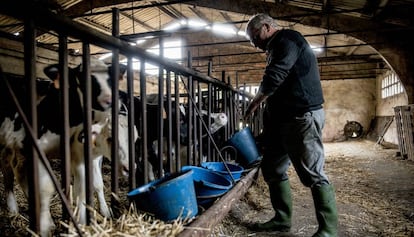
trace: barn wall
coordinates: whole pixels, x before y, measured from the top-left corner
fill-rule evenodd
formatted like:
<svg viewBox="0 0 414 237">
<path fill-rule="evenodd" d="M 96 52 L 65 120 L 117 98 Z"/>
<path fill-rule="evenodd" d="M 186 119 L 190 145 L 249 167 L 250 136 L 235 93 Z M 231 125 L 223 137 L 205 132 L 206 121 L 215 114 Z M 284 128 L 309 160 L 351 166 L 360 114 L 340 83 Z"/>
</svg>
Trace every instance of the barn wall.
<svg viewBox="0 0 414 237">
<path fill-rule="evenodd" d="M 2 38 L 0 41 L 1 46 L 0 49 L 0 64 L 4 72 L 9 73 L 20 75 L 24 75 L 24 64 L 23 57 L 24 59 L 23 47 L 22 43 Z M 49 64 L 56 63 L 56 59 L 58 58 L 57 53 L 54 51 L 43 48 L 37 48 L 38 57 L 37 60 L 38 66 L 36 69 L 36 73 L 37 77 L 43 78 L 47 78 L 43 71 L 44 67 Z"/>
<path fill-rule="evenodd" d="M 352 79 L 354 80 L 342 80 L 322 81 L 322 84 L 325 100 L 324 106 L 326 114 L 326 122 L 323 134 L 324 141 L 329 142 L 345 140 L 344 131 L 344 127 L 348 121 L 355 121 L 361 124 L 364 130 L 364 134 L 369 129 L 371 122 L 375 117 L 376 91 L 376 80 Z"/>
<path fill-rule="evenodd" d="M 406 93 L 399 94 L 394 96 L 383 99 L 381 99 L 381 81 L 383 77 L 379 77 L 377 80 L 377 93 L 378 101 L 376 107 L 377 112 L 376 121 L 375 131 L 377 131 L 377 134 L 381 134 L 384 130 L 384 126 L 386 122 L 394 116 L 394 106 L 408 105 L 408 99 Z M 384 135 L 384 142 L 393 144 L 398 145 L 398 136 L 396 129 L 396 124 L 394 120 L 386 131 Z"/>
</svg>

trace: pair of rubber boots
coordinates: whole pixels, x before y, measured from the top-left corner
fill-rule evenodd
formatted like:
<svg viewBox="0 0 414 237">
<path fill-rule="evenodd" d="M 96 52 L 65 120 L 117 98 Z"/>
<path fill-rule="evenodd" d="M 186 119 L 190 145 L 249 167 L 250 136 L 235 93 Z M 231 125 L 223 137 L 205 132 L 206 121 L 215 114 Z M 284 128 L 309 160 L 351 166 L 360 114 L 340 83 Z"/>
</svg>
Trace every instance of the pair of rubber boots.
<svg viewBox="0 0 414 237">
<path fill-rule="evenodd" d="M 288 180 L 277 183 L 272 183 L 269 187 L 270 196 L 272 205 L 275 211 L 275 217 L 269 221 L 264 223 L 257 223 L 251 226 L 251 229 L 257 231 L 269 231 L 286 232 L 290 231 L 291 226 L 292 204 L 290 185 Z M 329 184 L 330 185 L 324 185 L 311 188 L 313 198 L 315 207 L 316 215 L 319 225 L 317 232 L 312 237 L 337 237 L 337 211 L 334 191 L 333 186 Z"/>
</svg>

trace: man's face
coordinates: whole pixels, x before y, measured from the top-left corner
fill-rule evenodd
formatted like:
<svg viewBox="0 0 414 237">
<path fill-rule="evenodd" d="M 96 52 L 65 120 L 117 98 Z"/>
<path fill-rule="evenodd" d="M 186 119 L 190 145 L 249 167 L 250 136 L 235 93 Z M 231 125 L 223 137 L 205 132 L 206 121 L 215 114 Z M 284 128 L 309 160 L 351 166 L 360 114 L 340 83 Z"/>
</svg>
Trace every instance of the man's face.
<svg viewBox="0 0 414 237">
<path fill-rule="evenodd" d="M 260 49 L 264 51 L 266 50 L 266 37 L 267 39 L 266 30 L 266 25 L 262 24 L 259 28 L 253 29 L 254 28 L 249 29 L 247 33 L 249 37 L 250 41 L 251 44 L 255 47 Z"/>
</svg>

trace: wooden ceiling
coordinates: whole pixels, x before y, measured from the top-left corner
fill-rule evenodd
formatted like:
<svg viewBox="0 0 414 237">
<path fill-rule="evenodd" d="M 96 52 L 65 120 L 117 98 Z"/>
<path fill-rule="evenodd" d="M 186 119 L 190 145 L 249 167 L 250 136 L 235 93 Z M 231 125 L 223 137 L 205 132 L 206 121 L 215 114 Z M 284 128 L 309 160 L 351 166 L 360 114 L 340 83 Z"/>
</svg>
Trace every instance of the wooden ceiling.
<svg viewBox="0 0 414 237">
<path fill-rule="evenodd" d="M 376 36 L 378 32 L 403 35 L 412 32 L 414 0 L 344 0 L 272 0 L 258 1 L 248 0 L 234 1 L 230 0 L 168 1 L 91 0 L 87 1 L 73 0 L 39 1 L 35 4 L 46 4 L 55 11 L 67 16 L 78 22 L 101 32 L 112 34 L 112 19 L 113 9 L 119 9 L 119 25 L 121 37 L 132 42 L 147 36 L 155 37 L 136 47 L 149 48 L 159 44 L 159 36 L 163 35 L 164 41 L 179 38 L 184 40 L 184 52 L 191 52 L 192 68 L 207 74 L 209 62 L 213 69 L 211 76 L 221 78 L 224 74 L 232 80 L 238 78 L 239 83 L 257 83 L 261 78 L 261 73 L 265 65 L 264 53 L 252 47 L 243 35 L 234 34 L 220 35 L 209 29 L 217 24 L 223 24 L 232 28 L 234 32 L 243 31 L 247 21 L 254 13 L 265 12 L 277 19 L 281 27 L 298 30 L 303 33 L 308 41 L 321 51 L 316 53 L 319 61 L 322 80 L 374 79 L 390 68 L 375 48 L 381 43 Z M 17 39 L 16 33 L 23 33 L 23 24 L 19 20 L 0 14 L 0 36 Z M 210 28 L 196 28 L 182 27 L 174 31 L 165 32 L 165 27 L 184 20 L 203 20 Z M 43 32 L 38 37 L 38 42 L 46 46 L 52 47 L 57 45 L 58 39 L 53 32 Z M 70 39 L 69 46 L 74 54 L 81 50 L 82 45 L 75 39 Z M 108 52 L 104 49 L 96 47 L 91 49 L 93 54 L 100 55 Z M 184 58 L 176 63 L 186 64 L 188 59 Z"/>
</svg>

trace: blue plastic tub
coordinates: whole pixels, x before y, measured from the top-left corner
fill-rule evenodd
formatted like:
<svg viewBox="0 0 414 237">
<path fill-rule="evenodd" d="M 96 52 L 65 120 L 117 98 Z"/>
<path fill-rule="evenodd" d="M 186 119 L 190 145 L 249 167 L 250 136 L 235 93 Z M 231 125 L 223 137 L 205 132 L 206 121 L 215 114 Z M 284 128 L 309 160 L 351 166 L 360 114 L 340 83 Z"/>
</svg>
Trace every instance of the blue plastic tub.
<svg viewBox="0 0 414 237">
<path fill-rule="evenodd" d="M 183 166 L 181 171 L 192 170 L 193 172 L 193 178 L 195 189 L 197 199 L 206 198 L 210 198 L 219 197 L 225 194 L 232 186 L 232 182 L 230 181 L 224 176 L 218 173 L 208 169 L 196 166 Z"/>
<path fill-rule="evenodd" d="M 239 155 L 240 153 L 243 158 L 247 166 L 254 164 L 260 160 L 260 156 L 252 133 L 250 128 L 246 127 L 232 135 L 232 136 L 228 141 L 229 144 L 237 149 Z"/>
<path fill-rule="evenodd" d="M 245 169 L 241 166 L 235 164 L 220 162 L 201 162 L 201 167 L 209 169 L 214 171 L 224 176 L 229 180 L 231 181 L 231 182 L 240 180 L 242 174 L 244 170 Z"/>
<path fill-rule="evenodd" d="M 164 221 L 169 221 L 179 219 L 190 218 L 195 217 L 198 213 L 198 209 L 193 177 L 193 170 L 186 170 L 180 172 L 168 175 L 158 180 L 156 180 L 131 191 L 127 195 L 128 199 L 136 204 L 137 209 L 151 213 L 157 218 Z"/>
</svg>

